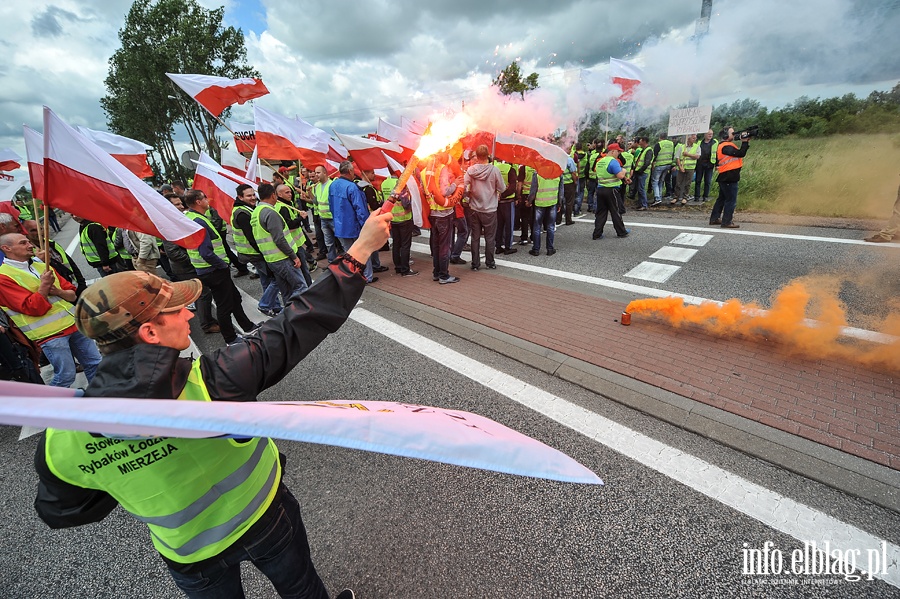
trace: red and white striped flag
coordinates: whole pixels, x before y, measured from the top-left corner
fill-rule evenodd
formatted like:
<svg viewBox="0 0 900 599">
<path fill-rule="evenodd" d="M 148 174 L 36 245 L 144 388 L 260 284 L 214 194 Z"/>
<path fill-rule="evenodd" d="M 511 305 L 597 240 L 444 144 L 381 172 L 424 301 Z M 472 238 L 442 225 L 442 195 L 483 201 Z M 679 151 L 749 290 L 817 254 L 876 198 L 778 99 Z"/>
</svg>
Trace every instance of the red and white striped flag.
<svg viewBox="0 0 900 599">
<path fill-rule="evenodd" d="M 247 159 L 239 153 L 229 149 L 223 148 L 221 150 L 221 166 L 226 169 L 237 175 L 242 176 L 246 173 L 247 167 Z"/>
<path fill-rule="evenodd" d="M 631 100 L 636 90 L 643 78 L 643 72 L 638 66 L 631 62 L 610 58 L 609 75 L 613 83 L 622 87 L 622 93 L 618 99 L 624 101 Z"/>
<path fill-rule="evenodd" d="M 301 120 L 291 119 L 254 106 L 254 118 L 258 153 L 260 157 L 279 160 L 299 160 L 308 168 L 323 164 L 330 152 L 327 133 L 323 138 L 324 132 Z"/>
<path fill-rule="evenodd" d="M 197 167 L 192 188 L 200 190 L 208 197 L 211 205 L 220 215 L 224 220 L 230 224 L 237 186 L 241 184 L 250 185 L 254 190 L 258 189 L 256 183 L 240 175 L 235 174 L 217 163 L 203 151 L 196 163 Z"/>
<path fill-rule="evenodd" d="M 420 136 L 424 134 L 427 128 L 426 126 L 422 125 L 415 121 L 401 116 L 401 127 L 415 134 Z"/>
<path fill-rule="evenodd" d="M 551 179 L 561 176 L 567 165 L 568 155 L 563 149 L 540 139 L 516 133 L 503 134 L 499 133 L 495 136 L 495 145 L 494 152 L 495 158 L 514 164 L 529 166 L 535 169 L 542 178 Z"/>
<path fill-rule="evenodd" d="M 171 80 L 212 114 L 217 117 L 228 107 L 236 103 L 242 104 L 249 100 L 266 95 L 270 92 L 263 83 L 261 79 L 251 78 L 230 79 L 225 77 L 195 74 L 181 74 L 165 73 Z"/>
<path fill-rule="evenodd" d="M 259 166 L 258 151 L 255 146 L 251 157 L 247 163 L 247 167 L 245 177 L 247 179 L 259 183 Z"/>
<path fill-rule="evenodd" d="M 33 196 L 39 199 L 44 197 L 43 143 L 43 136 L 39 133 L 27 126 L 23 126 L 23 130 L 26 150 L 26 156 L 28 172 L 31 182 Z"/>
<path fill-rule="evenodd" d="M 409 161 L 421 142 L 421 136 L 379 118 L 377 129 L 377 135 L 379 139 L 395 142 L 404 149 L 403 156 L 403 160 Z"/>
<path fill-rule="evenodd" d="M 402 159 L 403 149 L 395 142 L 385 142 L 372 139 L 334 133 L 347 150 L 360 170 L 372 170 L 387 167 L 385 155 L 389 155 L 397 159 Z"/>
<path fill-rule="evenodd" d="M 126 167 L 139 178 L 149 178 L 155 176 L 147 160 L 147 151 L 152 150 L 152 147 L 133 139 L 107 132 L 98 131 L 79 126 L 76 129 Z"/>
<path fill-rule="evenodd" d="M 230 121 L 230 127 L 233 134 L 236 151 L 241 153 L 252 152 L 256 147 L 255 127 L 252 125 L 241 123 L 234 121 Z"/>
<path fill-rule="evenodd" d="M 206 231 L 198 224 L 186 217 L 159 193 L 142 181 L 100 147 L 64 122 L 48 108 L 44 106 L 44 150 L 43 155 L 45 186 L 44 201 L 49 205 L 101 224 L 146 233 L 188 247 L 198 247 Z"/>
<path fill-rule="evenodd" d="M 0 171 L 8 171 L 15 170 L 21 167 L 22 158 L 10 148 L 0 149 Z"/>
</svg>

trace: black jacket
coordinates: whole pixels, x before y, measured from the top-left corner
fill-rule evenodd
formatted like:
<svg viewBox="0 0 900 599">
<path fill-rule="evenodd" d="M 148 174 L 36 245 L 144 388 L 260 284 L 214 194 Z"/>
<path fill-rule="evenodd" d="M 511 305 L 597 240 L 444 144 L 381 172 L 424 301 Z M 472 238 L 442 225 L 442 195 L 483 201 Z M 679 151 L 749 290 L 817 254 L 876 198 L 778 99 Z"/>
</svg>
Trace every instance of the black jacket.
<svg viewBox="0 0 900 599">
<path fill-rule="evenodd" d="M 286 307 L 280 315 L 264 323 L 256 334 L 247 337 L 247 342 L 225 347 L 199 358 L 205 383 L 213 401 L 254 401 L 259 393 L 281 381 L 301 360 L 344 323 L 363 292 L 366 279 L 345 261 L 338 261 L 310 288 Z M 86 391 L 85 396 L 107 397 L 175 399 L 182 392 L 192 365 L 192 359 L 179 357 L 179 350 L 155 345 L 139 344 L 128 349 L 105 356 Z M 35 462 L 39 483 L 35 507 L 40 518 L 53 529 L 82 525 L 102 520 L 118 504 L 106 492 L 74 486 L 61 480 L 48 469 L 45 457 L 45 443 L 43 438 L 36 449 Z"/>
</svg>

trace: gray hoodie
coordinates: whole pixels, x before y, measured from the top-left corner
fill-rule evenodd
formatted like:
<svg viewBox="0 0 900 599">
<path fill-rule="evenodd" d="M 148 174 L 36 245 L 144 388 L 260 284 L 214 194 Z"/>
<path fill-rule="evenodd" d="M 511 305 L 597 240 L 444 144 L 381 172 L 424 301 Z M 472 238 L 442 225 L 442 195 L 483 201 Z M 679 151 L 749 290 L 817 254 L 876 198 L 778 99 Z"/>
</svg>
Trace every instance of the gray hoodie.
<svg viewBox="0 0 900 599">
<path fill-rule="evenodd" d="M 467 169 L 464 179 L 469 199 L 469 208 L 475 211 L 486 213 L 497 212 L 499 195 L 505 190 L 507 186 L 499 169 L 491 164 L 474 164 Z"/>
</svg>

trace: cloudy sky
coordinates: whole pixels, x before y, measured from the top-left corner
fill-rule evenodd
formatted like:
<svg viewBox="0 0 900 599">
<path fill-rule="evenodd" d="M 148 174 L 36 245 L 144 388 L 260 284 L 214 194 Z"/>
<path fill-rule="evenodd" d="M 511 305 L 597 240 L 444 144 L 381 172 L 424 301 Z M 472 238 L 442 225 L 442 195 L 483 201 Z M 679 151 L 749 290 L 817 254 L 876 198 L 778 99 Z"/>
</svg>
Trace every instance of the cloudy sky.
<svg viewBox="0 0 900 599">
<path fill-rule="evenodd" d="M 460 109 L 463 103 L 483 119 L 495 119 L 494 128 L 512 127 L 536 134 L 569 127 L 587 110 L 597 107 L 618 89 L 610 86 L 606 72 L 609 56 L 633 61 L 645 69 L 640 104 L 661 109 L 688 101 L 692 82 L 699 87 L 702 104 L 716 104 L 750 96 L 773 108 L 803 95 L 826 97 L 852 92 L 864 96 L 874 89 L 889 89 L 900 80 L 900 0 L 714 0 L 709 33 L 699 46 L 691 39 L 700 10 L 701 0 L 661 0 L 625 3 L 605 0 L 494 0 L 461 0 L 436 6 L 406 0 L 319 3 L 302 0 L 226 0 L 226 23 L 244 30 L 250 63 L 258 69 L 272 93 L 258 102 L 269 110 L 302 117 L 325 129 L 358 134 L 374 130 L 379 117 L 398 124 L 401 116 L 423 120 L 436 112 Z M 100 106 L 109 58 L 119 45 L 117 35 L 131 0 L 15 0 L 0 7 L 5 32 L 1 42 L 4 58 L 0 70 L 0 148 L 10 147 L 23 156 L 22 123 L 41 130 L 41 106 L 46 103 L 71 124 L 106 130 L 106 118 Z M 541 89 L 524 104 L 502 106 L 489 83 L 512 60 L 520 60 L 524 73 L 539 72 Z M 232 119 L 252 123 L 252 111 L 246 107 L 235 107 Z M 207 8 L 224 4 L 218 0 L 198 0 Z"/>
</svg>

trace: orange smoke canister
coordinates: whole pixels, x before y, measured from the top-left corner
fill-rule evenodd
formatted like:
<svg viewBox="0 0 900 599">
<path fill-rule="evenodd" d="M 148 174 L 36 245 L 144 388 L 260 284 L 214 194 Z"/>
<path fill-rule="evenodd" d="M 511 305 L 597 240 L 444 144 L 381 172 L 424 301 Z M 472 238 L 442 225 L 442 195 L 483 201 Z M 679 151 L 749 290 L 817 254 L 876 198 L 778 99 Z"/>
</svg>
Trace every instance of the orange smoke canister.
<svg viewBox="0 0 900 599">
<path fill-rule="evenodd" d="M 631 324 L 631 314 L 628 312 L 623 312 L 621 316 L 620 324 L 627 326 Z"/>
</svg>

